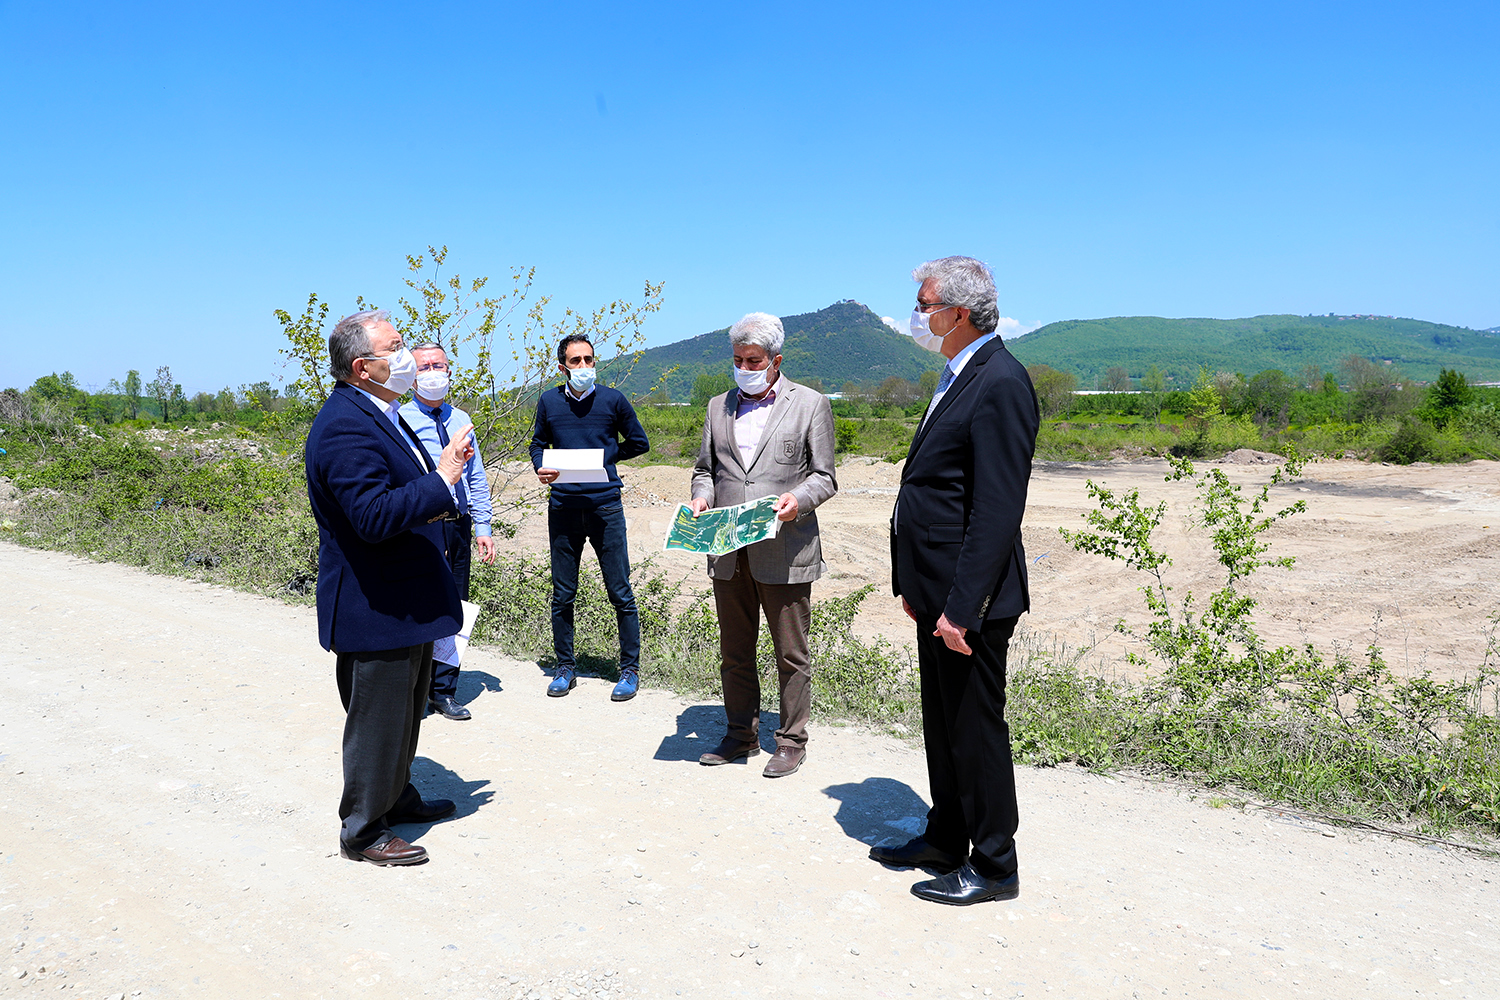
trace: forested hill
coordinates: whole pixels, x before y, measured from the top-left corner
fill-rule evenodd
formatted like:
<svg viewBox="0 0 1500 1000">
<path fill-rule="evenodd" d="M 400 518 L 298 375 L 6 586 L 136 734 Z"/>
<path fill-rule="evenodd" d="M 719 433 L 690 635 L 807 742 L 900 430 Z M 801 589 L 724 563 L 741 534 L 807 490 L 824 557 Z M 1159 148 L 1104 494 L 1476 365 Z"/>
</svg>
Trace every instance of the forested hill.
<svg viewBox="0 0 1500 1000">
<path fill-rule="evenodd" d="M 1056 322 L 1008 342 L 1009 349 L 1025 364 L 1043 363 L 1074 374 L 1088 388 L 1109 368 L 1119 366 L 1136 379 L 1154 365 L 1178 385 L 1192 382 L 1200 366 L 1252 376 L 1267 369 L 1278 369 L 1294 377 L 1310 364 L 1337 373 L 1339 361 L 1350 354 L 1393 364 L 1404 376 L 1422 381 L 1434 381 L 1443 367 L 1461 371 L 1472 381 L 1500 381 L 1500 338 L 1491 331 L 1477 331 L 1416 320 L 1380 317 L 1265 315 L 1242 319 L 1169 319 L 1154 317 L 1124 317 Z"/>
<path fill-rule="evenodd" d="M 916 381 L 924 371 L 942 368 L 943 356 L 918 348 L 910 338 L 895 332 L 867 307 L 849 299 L 812 313 L 781 317 L 786 333 L 783 369 L 792 380 L 820 379 L 826 392 L 837 391 L 845 382 L 878 383 L 893 375 Z M 727 327 L 686 340 L 646 350 L 622 387 L 634 395 L 649 391 L 663 371 L 675 366 L 679 368 L 665 383 L 674 401 L 685 401 L 690 397 L 695 378 L 704 373 L 729 375 L 731 366 Z"/>
</svg>

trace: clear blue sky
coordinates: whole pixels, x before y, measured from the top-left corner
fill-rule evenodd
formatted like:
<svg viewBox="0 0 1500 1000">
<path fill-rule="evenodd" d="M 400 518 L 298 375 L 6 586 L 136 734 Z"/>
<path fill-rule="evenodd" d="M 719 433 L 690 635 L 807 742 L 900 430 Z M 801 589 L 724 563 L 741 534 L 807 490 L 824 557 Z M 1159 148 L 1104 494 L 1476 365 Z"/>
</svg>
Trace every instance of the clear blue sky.
<svg viewBox="0 0 1500 1000">
<path fill-rule="evenodd" d="M 720 328 L 751 309 L 793 315 L 853 297 L 885 315 L 906 316 L 913 293 L 908 269 L 925 258 L 967 252 L 995 266 L 1003 314 L 1022 325 L 1112 315 L 1232 317 L 1272 312 L 1387 313 L 1479 328 L 1500 324 L 1500 5 L 1493 3 L 1009 3 L 943 4 L 80 3 L 0 1 L 0 388 L 68 368 L 87 386 L 166 363 L 190 393 L 278 376 L 280 335 L 272 309 L 298 310 L 312 290 L 347 312 L 356 294 L 394 305 L 408 253 L 446 242 L 459 273 L 500 275 L 513 263 L 538 267 L 538 289 L 575 308 L 638 295 L 646 278 L 666 282 L 665 306 L 647 328 L 653 345 Z"/>
</svg>

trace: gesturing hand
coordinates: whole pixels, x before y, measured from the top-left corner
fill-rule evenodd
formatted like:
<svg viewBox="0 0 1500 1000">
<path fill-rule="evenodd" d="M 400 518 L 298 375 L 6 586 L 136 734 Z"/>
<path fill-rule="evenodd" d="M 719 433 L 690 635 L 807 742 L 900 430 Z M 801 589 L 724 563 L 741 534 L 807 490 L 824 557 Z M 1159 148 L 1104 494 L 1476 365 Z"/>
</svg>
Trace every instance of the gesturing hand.
<svg viewBox="0 0 1500 1000">
<path fill-rule="evenodd" d="M 466 464 L 475 452 L 472 441 L 473 424 L 464 427 L 452 437 L 449 443 L 443 450 L 437 463 L 438 471 L 450 486 L 455 485 L 462 476 Z"/>
<path fill-rule="evenodd" d="M 706 498 L 692 498 L 687 505 L 692 511 L 695 517 L 708 509 L 709 504 Z"/>
</svg>

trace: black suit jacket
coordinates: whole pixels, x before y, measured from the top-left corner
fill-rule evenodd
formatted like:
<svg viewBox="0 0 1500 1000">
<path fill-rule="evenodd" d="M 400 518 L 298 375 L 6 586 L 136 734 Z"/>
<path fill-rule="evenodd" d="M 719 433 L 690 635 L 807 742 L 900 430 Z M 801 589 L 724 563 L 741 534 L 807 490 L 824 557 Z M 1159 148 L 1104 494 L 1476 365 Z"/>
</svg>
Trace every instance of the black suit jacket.
<svg viewBox="0 0 1500 1000">
<path fill-rule="evenodd" d="M 997 337 L 976 350 L 915 436 L 907 456 L 891 530 L 894 593 L 905 598 L 918 615 L 933 619 L 945 614 L 954 625 L 978 630 L 985 621 L 1013 617 L 1029 609 L 1026 563 L 1020 530 L 1039 421 L 1037 397 L 1026 371 Z"/>
<path fill-rule="evenodd" d="M 451 493 L 414 435 L 403 434 L 363 393 L 339 382 L 314 421 L 306 442 L 306 471 L 310 503 L 320 536 L 317 594 L 319 636 L 322 647 L 340 652 L 375 651 L 414 646 L 459 632 L 463 609 L 445 556 L 444 515 L 457 515 Z"/>
</svg>

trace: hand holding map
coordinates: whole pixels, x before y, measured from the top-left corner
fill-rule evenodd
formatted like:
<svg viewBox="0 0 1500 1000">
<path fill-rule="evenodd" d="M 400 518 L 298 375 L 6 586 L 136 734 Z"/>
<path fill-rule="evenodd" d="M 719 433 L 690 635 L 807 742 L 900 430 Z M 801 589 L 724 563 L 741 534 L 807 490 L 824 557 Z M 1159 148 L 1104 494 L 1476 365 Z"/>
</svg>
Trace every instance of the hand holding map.
<svg viewBox="0 0 1500 1000">
<path fill-rule="evenodd" d="M 675 550 L 712 555 L 724 555 L 743 547 L 775 536 L 780 525 L 775 508 L 778 497 L 768 496 L 730 507 L 708 509 L 695 516 L 689 504 L 679 504 L 664 543 L 664 550 Z"/>
</svg>

